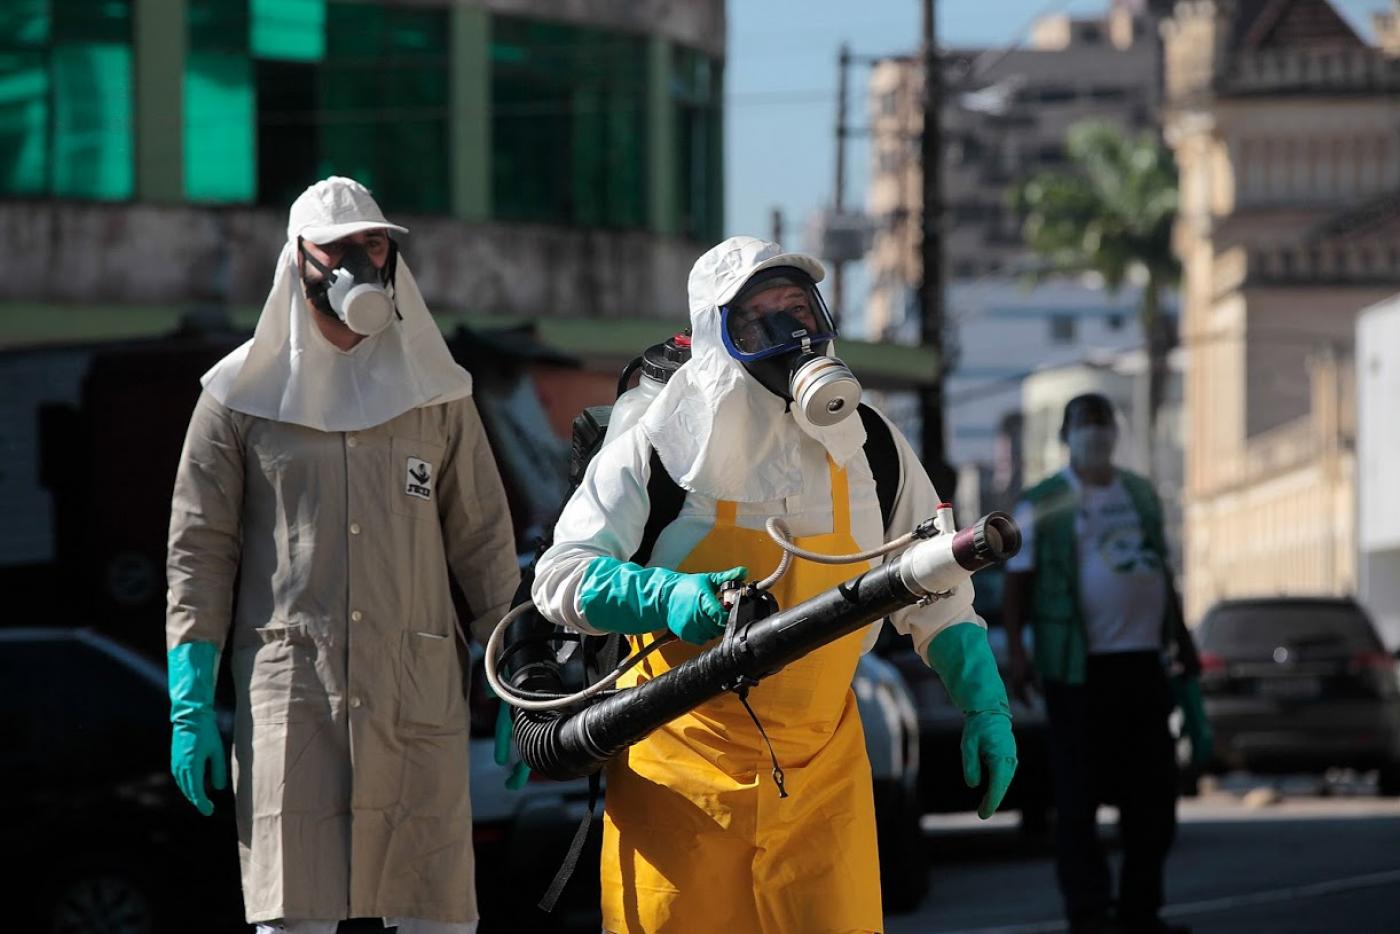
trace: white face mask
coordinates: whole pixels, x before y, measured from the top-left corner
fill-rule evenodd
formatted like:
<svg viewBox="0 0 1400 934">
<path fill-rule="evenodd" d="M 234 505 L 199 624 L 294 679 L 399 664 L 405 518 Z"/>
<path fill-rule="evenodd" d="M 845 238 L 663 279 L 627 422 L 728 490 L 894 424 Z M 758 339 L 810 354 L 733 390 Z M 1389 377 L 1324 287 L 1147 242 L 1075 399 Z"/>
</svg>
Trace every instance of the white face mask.
<svg viewBox="0 0 1400 934">
<path fill-rule="evenodd" d="M 1091 470 L 1105 469 L 1111 465 L 1113 449 L 1116 443 L 1117 432 L 1114 427 L 1103 425 L 1081 425 L 1070 428 L 1066 437 L 1070 453 L 1070 459 L 1073 466 Z"/>
</svg>

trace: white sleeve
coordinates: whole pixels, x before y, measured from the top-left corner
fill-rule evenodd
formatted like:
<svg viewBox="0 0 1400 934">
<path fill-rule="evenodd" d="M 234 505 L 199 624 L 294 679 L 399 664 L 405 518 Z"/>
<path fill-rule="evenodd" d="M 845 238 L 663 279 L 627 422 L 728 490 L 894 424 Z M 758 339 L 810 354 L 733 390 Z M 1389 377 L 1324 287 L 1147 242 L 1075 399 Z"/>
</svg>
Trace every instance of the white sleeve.
<svg viewBox="0 0 1400 934">
<path fill-rule="evenodd" d="M 1034 571 L 1034 511 L 1031 504 L 1023 499 L 1018 502 L 1014 511 L 1013 518 L 1021 533 L 1021 547 L 1017 554 L 1008 560 L 1005 565 L 1005 570 L 1010 573 L 1026 573 Z"/>
<path fill-rule="evenodd" d="M 553 544 L 537 562 L 531 595 L 540 613 L 552 622 L 591 634 L 601 634 L 596 628 L 589 626 L 578 605 L 578 594 L 588 564 L 601 555 L 628 561 L 640 546 L 649 514 L 650 445 L 637 426 L 603 447 L 588 465 L 583 481 L 568 501 L 555 527 Z"/>
<path fill-rule="evenodd" d="M 952 595 L 925 606 L 915 605 L 899 611 L 889 618 L 896 631 L 911 637 L 917 654 L 927 664 L 927 646 L 943 630 L 957 623 L 970 622 L 985 629 L 987 625 L 972 608 L 974 588 L 971 580 L 955 589 Z M 894 426 L 890 426 L 901 464 L 901 484 L 886 533 L 888 539 L 904 534 L 935 514 L 941 500 L 919 459 L 906 439 Z"/>
</svg>

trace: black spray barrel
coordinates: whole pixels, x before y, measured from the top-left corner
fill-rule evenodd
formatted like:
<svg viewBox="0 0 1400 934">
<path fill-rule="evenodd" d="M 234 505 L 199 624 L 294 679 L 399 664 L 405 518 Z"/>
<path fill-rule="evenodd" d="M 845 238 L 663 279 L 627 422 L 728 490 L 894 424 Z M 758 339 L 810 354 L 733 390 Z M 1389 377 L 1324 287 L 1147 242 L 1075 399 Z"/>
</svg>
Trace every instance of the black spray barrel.
<svg viewBox="0 0 1400 934">
<path fill-rule="evenodd" d="M 993 512 L 964 531 L 919 542 L 896 558 L 790 608 L 730 632 L 718 644 L 656 678 L 610 696 L 576 713 L 513 711 L 517 742 L 525 763 L 545 777 L 563 780 L 590 774 L 623 749 L 668 722 L 727 691 L 744 678 L 759 678 L 773 673 L 814 650 L 935 593 L 967 580 L 973 572 L 1015 554 L 1021 537 L 1011 517 Z"/>
</svg>

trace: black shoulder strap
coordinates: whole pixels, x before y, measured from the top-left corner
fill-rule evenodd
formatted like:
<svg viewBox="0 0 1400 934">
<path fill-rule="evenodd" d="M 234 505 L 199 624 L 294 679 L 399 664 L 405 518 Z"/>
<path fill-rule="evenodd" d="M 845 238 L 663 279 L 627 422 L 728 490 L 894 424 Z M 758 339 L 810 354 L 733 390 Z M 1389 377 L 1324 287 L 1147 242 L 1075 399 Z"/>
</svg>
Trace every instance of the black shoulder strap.
<svg viewBox="0 0 1400 934">
<path fill-rule="evenodd" d="M 901 465 L 897 449 L 889 426 L 881 415 L 871 407 L 863 403 L 858 406 L 858 411 L 867 435 L 864 449 L 875 483 L 884 528 L 888 530 L 892 518 L 901 478 Z"/>
<path fill-rule="evenodd" d="M 647 487 L 650 506 L 650 510 L 641 542 L 637 551 L 631 558 L 632 562 L 644 566 L 648 563 L 657 540 L 662 531 L 679 516 L 685 497 L 685 492 L 670 476 L 653 447 L 650 458 L 650 476 Z"/>
</svg>

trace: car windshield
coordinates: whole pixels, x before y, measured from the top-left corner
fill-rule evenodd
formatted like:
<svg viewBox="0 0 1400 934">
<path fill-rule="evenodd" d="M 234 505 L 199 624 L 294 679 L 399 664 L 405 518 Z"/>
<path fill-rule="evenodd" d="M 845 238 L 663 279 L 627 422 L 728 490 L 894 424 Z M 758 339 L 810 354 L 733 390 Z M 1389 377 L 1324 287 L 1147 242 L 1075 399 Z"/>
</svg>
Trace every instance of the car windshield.
<svg viewBox="0 0 1400 934">
<path fill-rule="evenodd" d="M 1281 646 L 1325 654 L 1381 651 L 1381 645 L 1369 622 L 1357 608 L 1341 605 L 1317 604 L 1261 604 L 1219 608 L 1210 613 L 1203 623 L 1200 638 L 1202 648 L 1225 655 L 1266 654 Z"/>
</svg>

